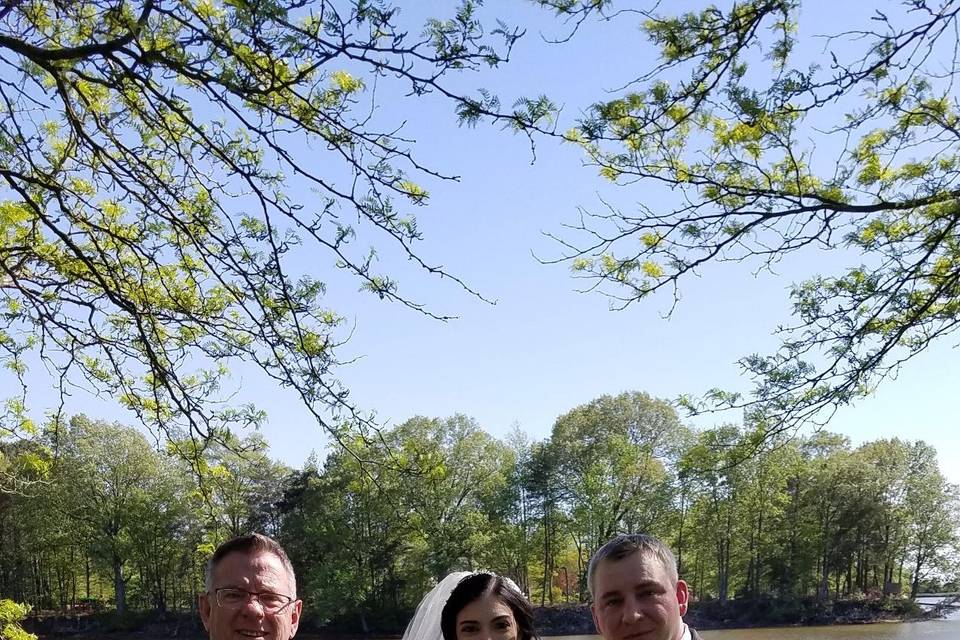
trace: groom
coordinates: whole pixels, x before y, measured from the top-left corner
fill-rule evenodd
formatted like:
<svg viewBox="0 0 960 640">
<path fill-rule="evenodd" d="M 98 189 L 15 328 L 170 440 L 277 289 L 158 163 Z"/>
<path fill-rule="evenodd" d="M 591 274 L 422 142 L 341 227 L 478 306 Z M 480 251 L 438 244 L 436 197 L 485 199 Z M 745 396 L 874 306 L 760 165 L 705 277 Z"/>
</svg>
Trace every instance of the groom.
<svg viewBox="0 0 960 640">
<path fill-rule="evenodd" d="M 619 535 L 602 546 L 590 560 L 587 583 L 593 602 L 591 610 L 596 627 L 604 640 L 700 640 L 700 636 L 683 622 L 682 617 L 687 611 L 689 596 L 686 583 L 678 578 L 676 562 L 671 550 L 658 539 L 644 534 Z"/>
</svg>

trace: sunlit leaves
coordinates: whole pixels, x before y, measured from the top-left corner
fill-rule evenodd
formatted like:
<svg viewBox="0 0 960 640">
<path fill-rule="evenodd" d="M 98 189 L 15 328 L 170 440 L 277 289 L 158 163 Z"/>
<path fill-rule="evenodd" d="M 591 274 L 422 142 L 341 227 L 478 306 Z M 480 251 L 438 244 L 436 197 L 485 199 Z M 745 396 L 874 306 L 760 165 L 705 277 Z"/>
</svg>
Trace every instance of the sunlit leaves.
<svg viewBox="0 0 960 640">
<path fill-rule="evenodd" d="M 428 192 L 420 186 L 408 180 L 403 180 L 398 183 L 397 188 L 409 198 L 417 204 L 422 204 L 428 197 Z"/>
<path fill-rule="evenodd" d="M 746 408 L 749 418 L 776 430 L 830 417 L 830 411 L 867 392 L 902 362 L 958 327 L 960 291 L 960 214 L 957 203 L 960 192 L 960 110 L 953 86 L 957 70 L 952 55 L 958 12 L 921 1 L 908 6 L 929 11 L 919 23 L 913 10 L 863 15 L 863 31 L 851 30 L 827 39 L 828 66 L 801 58 L 796 39 L 821 27 L 804 24 L 799 2 L 760 0 L 674 12 L 660 4 L 640 26 L 656 48 L 658 63 L 629 77 L 618 95 L 602 97 L 562 139 L 580 146 L 601 176 L 619 185 L 639 185 L 640 211 L 610 210 L 586 216 L 575 228 L 584 232 L 582 244 L 563 238 L 564 255 L 578 276 L 592 278 L 618 309 L 664 288 L 675 292 L 681 279 L 716 261 L 756 260 L 762 267 L 772 265 L 791 252 L 823 247 L 851 249 L 858 266 L 798 283 L 791 292 L 796 321 L 782 329 L 782 346 L 774 355 L 745 357 L 740 365 L 755 384 L 753 396 L 715 391 L 692 409 Z"/>
<path fill-rule="evenodd" d="M 225 11 L 213 0 L 201 0 L 195 4 L 194 9 L 199 17 L 207 21 L 211 20 L 213 18 L 220 19 L 226 16 Z"/>
<path fill-rule="evenodd" d="M 260 414 L 223 405 L 225 362 L 238 358 L 261 367 L 266 376 L 296 389 L 322 423 L 329 410 L 365 420 L 346 400 L 346 392 L 330 374 L 341 316 L 319 304 L 325 287 L 295 266 L 305 244 L 329 251 L 329 262 L 357 277 L 361 288 L 425 313 L 430 311 L 401 295 L 394 278 L 371 271 L 376 249 L 352 247 L 359 232 L 392 244 L 433 274 L 445 272 L 420 261 L 412 245 L 421 235 L 410 209 L 428 201 L 427 181 L 446 177 L 418 163 L 400 123 L 371 122 L 377 96 L 366 88 L 375 82 L 416 95 L 439 90 L 448 70 L 499 64 L 519 34 L 502 24 L 485 31 L 470 0 L 426 24 L 427 39 L 412 43 L 394 6 L 350 1 L 306 5 L 288 0 L 185 0 L 170 3 L 85 1 L 68 3 L 22 2 L 3 10 L 3 107 L 0 111 L 0 237 L 3 241 L 2 291 L 9 310 L 0 326 L 0 361 L 23 377 L 30 335 L 43 337 L 45 363 L 65 387 L 79 383 L 116 398 L 150 425 L 165 429 L 175 424 L 204 439 L 226 425 L 258 424 Z M 532 120 L 547 106 L 537 101 L 516 107 Z M 289 188 L 318 197 L 292 197 Z M 323 269 L 310 253 L 312 269 Z"/>
<path fill-rule="evenodd" d="M 331 79 L 336 88 L 345 94 L 350 94 L 360 91 L 364 87 L 362 80 L 355 78 L 345 71 L 339 70 L 331 74 Z"/>
<path fill-rule="evenodd" d="M 21 604 L 8 599 L 0 599 L 0 635 L 6 640 L 36 640 L 37 636 L 27 632 L 19 625 L 22 621 L 29 613 L 31 609 L 30 605 L 26 604 Z"/>
</svg>

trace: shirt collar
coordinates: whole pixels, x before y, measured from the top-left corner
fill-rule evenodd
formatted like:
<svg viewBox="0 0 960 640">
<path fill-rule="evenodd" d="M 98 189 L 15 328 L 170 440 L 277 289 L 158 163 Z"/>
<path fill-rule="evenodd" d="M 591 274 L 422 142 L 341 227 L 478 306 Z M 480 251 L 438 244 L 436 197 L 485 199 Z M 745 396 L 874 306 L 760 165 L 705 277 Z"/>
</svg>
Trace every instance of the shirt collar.
<svg viewBox="0 0 960 640">
<path fill-rule="evenodd" d="M 691 633 L 689 627 L 684 623 L 683 627 L 684 629 L 683 633 L 680 639 L 681 640 L 691 640 Z"/>
</svg>

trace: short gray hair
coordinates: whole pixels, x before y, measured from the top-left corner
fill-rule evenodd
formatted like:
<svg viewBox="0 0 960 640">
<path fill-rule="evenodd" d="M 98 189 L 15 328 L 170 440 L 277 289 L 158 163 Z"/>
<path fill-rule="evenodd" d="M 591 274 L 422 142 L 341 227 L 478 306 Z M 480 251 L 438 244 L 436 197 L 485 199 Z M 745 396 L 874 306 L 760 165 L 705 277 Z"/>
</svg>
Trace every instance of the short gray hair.
<svg viewBox="0 0 960 640">
<path fill-rule="evenodd" d="M 637 553 L 657 558 L 661 563 L 673 584 L 677 584 L 678 578 L 677 564 L 674 555 L 667 545 L 655 537 L 645 534 L 621 534 L 607 542 L 591 557 L 588 568 L 587 583 L 591 598 L 595 597 L 594 590 L 596 569 L 603 560 L 618 561 Z"/>
<path fill-rule="evenodd" d="M 289 586 L 291 590 L 291 596 L 296 600 L 296 578 L 292 564 L 282 546 L 275 540 L 265 535 L 258 533 L 251 533 L 235 537 L 219 545 L 207 562 L 205 567 L 204 580 L 207 593 L 213 593 L 213 575 L 216 567 L 224 557 L 231 553 L 237 552 L 252 555 L 259 553 L 269 553 L 275 555 L 280 561 L 289 577 Z"/>
</svg>

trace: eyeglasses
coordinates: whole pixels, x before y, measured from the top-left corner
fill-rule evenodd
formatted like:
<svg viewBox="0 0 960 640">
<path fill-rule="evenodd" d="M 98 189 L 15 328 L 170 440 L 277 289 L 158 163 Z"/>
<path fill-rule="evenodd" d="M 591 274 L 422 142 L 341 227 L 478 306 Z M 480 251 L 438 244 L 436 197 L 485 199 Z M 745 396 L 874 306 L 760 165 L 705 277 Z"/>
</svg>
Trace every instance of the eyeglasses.
<svg viewBox="0 0 960 640">
<path fill-rule="evenodd" d="M 245 605 L 248 599 L 252 597 L 259 603 L 264 612 L 271 613 L 278 613 L 291 604 L 295 600 L 286 595 L 268 592 L 257 593 L 248 591 L 243 589 L 226 587 L 215 589 L 215 596 L 218 606 L 227 609 L 238 609 Z"/>
</svg>

